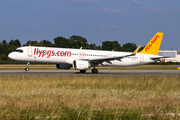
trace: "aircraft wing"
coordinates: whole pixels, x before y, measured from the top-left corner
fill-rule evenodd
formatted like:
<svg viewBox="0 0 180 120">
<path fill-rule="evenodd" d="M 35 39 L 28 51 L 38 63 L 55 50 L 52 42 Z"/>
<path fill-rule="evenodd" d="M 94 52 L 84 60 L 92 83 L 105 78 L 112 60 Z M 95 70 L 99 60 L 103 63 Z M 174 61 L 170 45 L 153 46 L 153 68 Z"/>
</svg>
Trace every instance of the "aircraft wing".
<svg viewBox="0 0 180 120">
<path fill-rule="evenodd" d="M 90 62 L 95 63 L 101 63 L 106 61 L 107 62 L 111 61 L 112 60 L 119 60 L 125 57 L 129 56 L 133 56 L 135 54 L 128 54 L 130 55 L 125 55 L 121 56 L 113 57 L 99 58 L 89 59 Z"/>
<path fill-rule="evenodd" d="M 91 62 L 96 63 L 101 63 L 106 61 L 107 62 L 108 62 L 112 60 L 119 60 L 126 57 L 131 56 L 135 56 L 133 55 L 137 54 L 138 51 L 141 45 L 139 45 L 137 49 L 132 53 L 125 55 L 114 57 L 98 58 L 93 58 L 88 60 Z"/>
</svg>

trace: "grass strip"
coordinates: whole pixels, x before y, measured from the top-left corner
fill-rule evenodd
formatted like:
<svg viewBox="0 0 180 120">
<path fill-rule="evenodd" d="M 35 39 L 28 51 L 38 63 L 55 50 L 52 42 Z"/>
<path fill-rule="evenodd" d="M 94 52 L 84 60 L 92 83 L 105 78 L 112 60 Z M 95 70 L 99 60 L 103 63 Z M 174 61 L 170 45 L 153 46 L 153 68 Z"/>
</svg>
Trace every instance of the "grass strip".
<svg viewBox="0 0 180 120">
<path fill-rule="evenodd" d="M 180 93 L 180 76 L 138 76 L 134 77 L 124 76 L 117 77 L 111 76 L 99 76 L 95 77 L 89 76 L 73 76 L 51 75 L 1 75 L 0 78 L 0 118 L 5 119 L 27 119 L 46 118 L 48 117 L 52 119 L 148 119 L 156 119 L 179 118 L 180 103 L 179 99 Z M 175 115 L 170 117 L 169 113 L 173 113 Z"/>
</svg>

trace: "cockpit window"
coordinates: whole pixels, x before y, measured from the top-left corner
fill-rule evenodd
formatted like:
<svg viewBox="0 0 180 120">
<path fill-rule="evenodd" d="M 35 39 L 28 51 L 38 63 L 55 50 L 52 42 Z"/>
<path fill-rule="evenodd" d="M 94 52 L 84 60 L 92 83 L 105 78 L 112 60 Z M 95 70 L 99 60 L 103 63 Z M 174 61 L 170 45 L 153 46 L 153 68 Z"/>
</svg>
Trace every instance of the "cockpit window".
<svg viewBox="0 0 180 120">
<path fill-rule="evenodd" d="M 23 50 L 19 49 L 18 49 L 13 52 L 16 52 L 23 53 Z"/>
</svg>

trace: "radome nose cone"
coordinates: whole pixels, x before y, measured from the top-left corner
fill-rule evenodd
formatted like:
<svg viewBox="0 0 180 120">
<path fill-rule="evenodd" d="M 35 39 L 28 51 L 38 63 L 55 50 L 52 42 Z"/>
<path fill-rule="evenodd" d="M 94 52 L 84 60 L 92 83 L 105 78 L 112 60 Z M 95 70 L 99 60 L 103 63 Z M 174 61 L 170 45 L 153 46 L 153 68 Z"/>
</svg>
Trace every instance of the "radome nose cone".
<svg viewBox="0 0 180 120">
<path fill-rule="evenodd" d="M 11 53 L 7 55 L 9 56 L 8 57 L 11 59 L 13 59 L 13 54 Z"/>
</svg>

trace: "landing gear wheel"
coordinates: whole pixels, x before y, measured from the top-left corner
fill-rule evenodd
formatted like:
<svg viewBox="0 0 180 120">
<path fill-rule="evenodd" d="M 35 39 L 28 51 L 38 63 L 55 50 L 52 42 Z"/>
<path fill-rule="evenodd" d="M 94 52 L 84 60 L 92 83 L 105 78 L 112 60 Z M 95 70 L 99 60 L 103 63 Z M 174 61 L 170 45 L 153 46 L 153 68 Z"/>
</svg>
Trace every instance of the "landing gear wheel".
<svg viewBox="0 0 180 120">
<path fill-rule="evenodd" d="M 29 67 L 30 62 L 27 62 L 27 68 L 26 66 L 25 71 L 29 71 L 28 67 Z"/>
<path fill-rule="evenodd" d="M 97 74 L 98 72 L 98 70 L 96 69 L 92 69 L 92 73 L 93 73 Z"/>
<path fill-rule="evenodd" d="M 86 73 L 86 70 L 80 70 L 80 73 Z"/>
<path fill-rule="evenodd" d="M 25 68 L 25 71 L 29 71 L 29 69 L 27 68 Z"/>
</svg>

